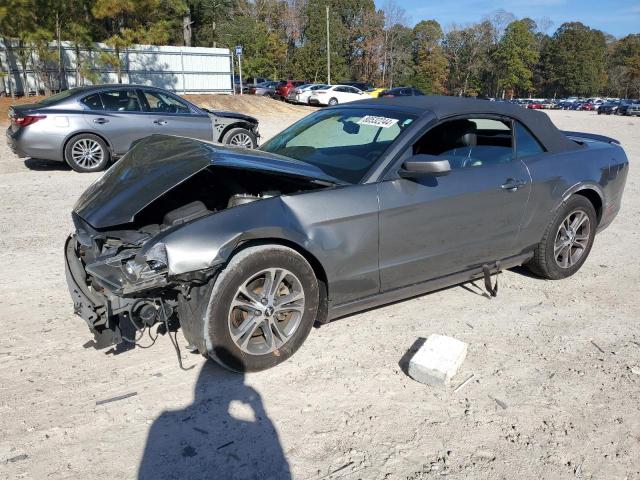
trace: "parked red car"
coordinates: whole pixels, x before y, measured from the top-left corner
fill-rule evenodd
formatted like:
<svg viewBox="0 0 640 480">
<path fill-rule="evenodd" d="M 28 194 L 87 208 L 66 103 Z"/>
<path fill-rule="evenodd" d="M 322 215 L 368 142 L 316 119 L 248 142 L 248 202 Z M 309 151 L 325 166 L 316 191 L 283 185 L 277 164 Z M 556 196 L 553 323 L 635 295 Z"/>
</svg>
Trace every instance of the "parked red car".
<svg viewBox="0 0 640 480">
<path fill-rule="evenodd" d="M 527 108 L 532 109 L 542 109 L 544 108 L 542 103 L 540 102 L 532 101 L 534 102 L 530 102 L 527 106 Z"/>
<path fill-rule="evenodd" d="M 581 110 L 592 111 L 596 109 L 596 108 L 595 104 L 588 102 L 586 103 L 585 103 L 581 106 Z"/>
<path fill-rule="evenodd" d="M 276 92 L 275 96 L 281 99 L 286 99 L 290 91 L 294 88 L 302 85 L 309 82 L 297 80 L 284 80 L 280 81 L 276 88 Z"/>
</svg>

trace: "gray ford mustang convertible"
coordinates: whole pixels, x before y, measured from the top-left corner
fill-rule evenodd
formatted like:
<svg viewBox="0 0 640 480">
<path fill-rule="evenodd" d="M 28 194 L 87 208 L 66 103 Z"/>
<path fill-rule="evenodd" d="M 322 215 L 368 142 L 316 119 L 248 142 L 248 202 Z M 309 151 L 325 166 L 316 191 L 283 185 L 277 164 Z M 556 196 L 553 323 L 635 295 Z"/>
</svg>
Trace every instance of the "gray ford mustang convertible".
<svg viewBox="0 0 640 480">
<path fill-rule="evenodd" d="M 597 232 L 609 225 L 619 210 L 628 169 L 627 156 L 615 140 L 606 137 L 557 131 L 545 114 L 505 104 L 453 98 L 410 97 L 366 100 L 319 111 L 300 120 L 256 150 L 226 147 L 186 138 L 155 135 L 140 142 L 82 195 L 72 212 L 76 230 L 65 243 L 67 278 L 75 309 L 94 333 L 96 348 L 133 341 L 154 324 L 169 333 L 180 327 L 191 348 L 236 371 L 254 371 L 269 368 L 287 359 L 300 347 L 313 325 L 372 307 L 495 273 L 502 269 L 524 264 L 542 278 L 559 279 L 573 275 L 586 260 Z"/>
</svg>

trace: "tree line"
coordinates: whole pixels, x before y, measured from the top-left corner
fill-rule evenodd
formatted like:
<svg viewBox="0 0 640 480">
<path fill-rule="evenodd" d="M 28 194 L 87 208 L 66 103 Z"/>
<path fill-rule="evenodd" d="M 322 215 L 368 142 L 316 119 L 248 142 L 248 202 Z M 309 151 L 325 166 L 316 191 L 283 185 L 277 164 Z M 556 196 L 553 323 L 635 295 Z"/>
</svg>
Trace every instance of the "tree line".
<svg viewBox="0 0 640 480">
<path fill-rule="evenodd" d="M 28 63 L 47 88 L 51 88 L 55 74 L 46 65 L 57 65 L 61 79 L 61 51 L 50 47 L 63 41 L 70 42 L 77 54 L 76 80 L 79 85 L 96 79 L 81 52 L 95 48 L 95 42 L 105 43 L 111 50 L 97 52 L 100 63 L 114 70 L 121 80 L 123 66 L 120 53 L 135 44 L 203 46 L 232 48 L 236 45 L 244 46 L 243 69 L 245 76 L 298 79 L 319 82 L 327 80 L 327 20 L 329 28 L 329 47 L 332 79 L 365 81 L 383 87 L 406 85 L 418 87 L 426 93 L 496 97 L 527 96 L 551 97 L 604 95 L 618 97 L 640 97 L 640 34 L 631 34 L 619 39 L 578 22 L 565 22 L 551 33 L 548 19 L 516 18 L 508 12 L 498 11 L 473 24 L 441 26 L 436 20 L 423 20 L 410 28 L 405 11 L 391 0 L 379 10 L 371 0 L 6 0 L 0 8 L 0 38 L 17 42 L 16 54 L 25 77 Z"/>
</svg>

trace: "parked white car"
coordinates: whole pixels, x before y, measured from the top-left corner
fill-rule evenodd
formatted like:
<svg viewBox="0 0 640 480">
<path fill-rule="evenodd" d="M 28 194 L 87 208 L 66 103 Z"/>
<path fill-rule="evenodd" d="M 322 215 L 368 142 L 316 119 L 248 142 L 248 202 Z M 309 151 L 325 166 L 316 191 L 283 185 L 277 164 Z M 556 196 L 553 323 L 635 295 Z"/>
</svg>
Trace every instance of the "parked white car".
<svg viewBox="0 0 640 480">
<path fill-rule="evenodd" d="M 368 98 L 364 92 L 355 87 L 344 85 L 336 85 L 314 91 L 310 96 L 308 100 L 308 104 L 325 105 L 329 105 L 331 106 L 363 99 L 364 98 Z"/>
<path fill-rule="evenodd" d="M 317 90 L 326 89 L 331 86 L 324 84 L 307 84 L 295 88 L 290 90 L 289 95 L 288 93 L 287 101 L 294 103 L 304 104 L 308 104 L 310 96 Z"/>
</svg>

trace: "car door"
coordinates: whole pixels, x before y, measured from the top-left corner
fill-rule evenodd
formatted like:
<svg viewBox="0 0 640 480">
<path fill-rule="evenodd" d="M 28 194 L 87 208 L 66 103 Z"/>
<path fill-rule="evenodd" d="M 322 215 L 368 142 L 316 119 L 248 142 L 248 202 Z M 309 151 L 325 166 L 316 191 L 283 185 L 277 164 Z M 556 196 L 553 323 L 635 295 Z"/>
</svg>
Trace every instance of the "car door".
<svg viewBox="0 0 640 480">
<path fill-rule="evenodd" d="M 85 97 L 80 101 L 88 108 L 83 113 L 86 122 L 90 129 L 98 133 L 108 140 L 114 154 L 118 156 L 123 155 L 129 150 L 131 143 L 139 137 L 142 110 L 137 92 L 132 88 L 117 88 L 94 93 Z"/>
<path fill-rule="evenodd" d="M 354 101 L 362 99 L 360 92 L 357 88 L 349 86 L 345 86 L 347 87 L 343 87 L 344 90 L 342 94 L 344 99 L 342 102 L 345 103 Z"/>
<path fill-rule="evenodd" d="M 144 112 L 144 129 L 147 135 L 155 133 L 183 136 L 208 141 L 213 141 L 213 123 L 211 118 L 208 114 L 194 110 L 190 105 L 181 99 L 169 93 L 152 89 L 141 89 L 140 93 Z"/>
<path fill-rule="evenodd" d="M 403 161 L 415 154 L 423 154 L 449 160 L 452 170 L 444 176 L 424 176 L 412 179 L 401 178 L 393 171 L 387 181 L 379 183 L 380 217 L 380 263 L 381 289 L 388 290 L 413 284 L 471 268 L 516 254 L 516 239 L 527 204 L 531 183 L 527 168 L 514 156 L 512 125 L 510 120 L 474 117 L 445 121 L 433 127 L 404 153 Z"/>
</svg>

